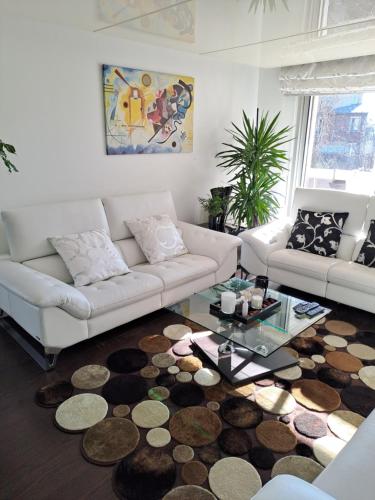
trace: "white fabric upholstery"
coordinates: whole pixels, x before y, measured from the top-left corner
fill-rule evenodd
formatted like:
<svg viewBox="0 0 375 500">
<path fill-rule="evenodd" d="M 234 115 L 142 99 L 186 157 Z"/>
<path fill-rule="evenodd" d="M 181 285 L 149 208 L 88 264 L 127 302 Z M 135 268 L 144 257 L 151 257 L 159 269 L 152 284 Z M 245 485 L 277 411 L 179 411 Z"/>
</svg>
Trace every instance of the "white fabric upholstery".
<svg viewBox="0 0 375 500">
<path fill-rule="evenodd" d="M 168 214 L 174 223 L 178 222 L 171 193 L 168 191 L 147 193 L 135 194 L 128 194 L 120 196 L 109 197 L 102 200 L 107 217 L 112 240 L 116 241 L 132 237 L 132 233 L 124 223 L 126 219 L 142 218 L 154 215 L 163 214 Z"/>
<path fill-rule="evenodd" d="M 354 262 L 342 262 L 339 264 L 331 268 L 328 273 L 328 281 L 331 283 L 352 289 L 361 291 L 375 296 L 375 268 L 371 268 Z"/>
<path fill-rule="evenodd" d="M 368 205 L 366 213 L 365 222 L 363 229 L 363 238 L 367 235 L 369 228 L 371 220 L 375 220 L 375 196 L 371 197 Z"/>
<path fill-rule="evenodd" d="M 86 298 L 79 290 L 52 277 L 29 268 L 21 264 L 9 261 L 0 261 L 0 282 L 4 288 L 28 302 L 39 307 L 60 307 L 73 316 L 80 319 L 87 319 L 90 315 L 90 305 Z"/>
<path fill-rule="evenodd" d="M 147 262 L 146 258 L 140 247 L 134 238 L 129 238 L 115 242 L 115 246 L 119 249 L 125 261 L 128 265 L 130 267 L 143 263 Z"/>
<path fill-rule="evenodd" d="M 211 258 L 199 255 L 186 254 L 157 264 L 141 264 L 133 267 L 132 270 L 153 275 L 161 279 L 166 290 L 170 289 L 208 274 L 213 273 L 218 269 L 218 264 Z"/>
<path fill-rule="evenodd" d="M 268 276 L 271 281 L 285 285 L 296 289 L 301 290 L 314 295 L 325 297 L 327 288 L 327 282 L 300 274 L 294 272 L 276 268 L 272 267 L 268 267 Z"/>
<path fill-rule="evenodd" d="M 87 300 L 90 305 L 91 312 L 90 317 L 94 317 L 104 313 L 159 293 L 163 290 L 163 284 L 161 280 L 155 276 L 139 272 L 131 272 L 129 274 L 118 276 L 86 286 L 76 288 Z"/>
<path fill-rule="evenodd" d="M 162 306 L 164 307 L 175 303 L 187 298 L 193 294 L 206 289 L 216 284 L 215 273 L 211 273 L 203 276 L 194 280 L 180 285 L 170 289 L 165 290 L 162 294 Z"/>
<path fill-rule="evenodd" d="M 22 264 L 30 268 L 43 273 L 51 276 L 65 283 L 73 283 L 73 279 L 60 255 L 56 254 L 34 259 L 22 262 Z"/>
<path fill-rule="evenodd" d="M 319 489 L 315 486 L 297 477 L 285 474 L 277 476 L 267 483 L 263 487 L 256 495 L 252 497 L 252 500 L 335 500 L 335 498 Z M 337 500 L 341 500 L 338 497 Z"/>
<path fill-rule="evenodd" d="M 55 254 L 55 250 L 46 238 L 59 234 L 62 235 L 72 233 L 76 233 L 96 229 L 109 229 L 101 199 L 93 199 L 51 204 L 39 205 L 6 210 L 1 213 L 5 226 L 6 234 L 12 260 L 20 262 L 45 256 Z"/>
<path fill-rule="evenodd" d="M 344 304 L 364 310 L 375 314 L 375 295 L 363 292 L 332 283 L 328 283 L 326 287 L 325 297 L 336 302 Z"/>
<path fill-rule="evenodd" d="M 288 249 L 284 249 L 273 252 L 269 257 L 268 262 L 269 267 L 281 269 L 304 275 L 323 281 L 327 281 L 328 273 L 330 269 L 334 267 L 339 263 L 344 261 L 334 258 L 330 258 L 297 250 Z"/>
</svg>

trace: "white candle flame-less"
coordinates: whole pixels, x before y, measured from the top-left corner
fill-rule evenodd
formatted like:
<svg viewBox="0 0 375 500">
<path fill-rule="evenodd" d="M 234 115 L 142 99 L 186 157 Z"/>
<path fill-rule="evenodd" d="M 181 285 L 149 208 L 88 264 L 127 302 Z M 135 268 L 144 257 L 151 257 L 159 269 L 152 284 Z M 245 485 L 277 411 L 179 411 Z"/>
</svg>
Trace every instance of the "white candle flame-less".
<svg viewBox="0 0 375 500">
<path fill-rule="evenodd" d="M 262 307 L 263 301 L 263 297 L 260 295 L 253 295 L 251 301 L 251 307 L 254 309 L 261 309 Z"/>
<path fill-rule="evenodd" d="M 226 291 L 228 292 L 223 292 L 221 295 L 221 311 L 226 314 L 232 314 L 235 312 L 236 300 L 236 295 L 234 292 Z"/>
</svg>

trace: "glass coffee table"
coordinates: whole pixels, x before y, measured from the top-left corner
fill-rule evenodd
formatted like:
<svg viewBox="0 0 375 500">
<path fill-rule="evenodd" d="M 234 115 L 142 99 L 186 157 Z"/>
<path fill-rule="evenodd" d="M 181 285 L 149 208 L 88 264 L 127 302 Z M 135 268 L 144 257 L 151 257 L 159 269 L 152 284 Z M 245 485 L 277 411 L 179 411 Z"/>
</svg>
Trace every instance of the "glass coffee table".
<svg viewBox="0 0 375 500">
<path fill-rule="evenodd" d="M 234 291 L 239 295 L 239 291 L 255 285 L 250 281 L 233 278 L 228 281 L 196 294 L 176 304 L 170 305 L 167 309 L 201 326 L 210 334 L 193 334 L 192 341 L 204 355 L 209 358 L 226 377 L 233 383 L 264 377 L 267 373 L 295 365 L 297 361 L 287 351 L 280 348 L 290 342 L 293 338 L 328 314 L 331 309 L 325 308 L 323 312 L 313 318 L 304 317 L 300 318 L 295 315 L 293 307 L 302 300 L 269 288 L 266 294 L 280 302 L 280 306 L 263 319 L 255 320 L 247 324 L 234 320 L 230 317 L 218 317 L 210 312 L 210 305 L 219 301 L 221 293 L 228 290 Z M 238 366 L 246 368 L 244 373 L 239 373 Z M 232 359 L 230 365 L 227 360 L 228 356 Z"/>
</svg>

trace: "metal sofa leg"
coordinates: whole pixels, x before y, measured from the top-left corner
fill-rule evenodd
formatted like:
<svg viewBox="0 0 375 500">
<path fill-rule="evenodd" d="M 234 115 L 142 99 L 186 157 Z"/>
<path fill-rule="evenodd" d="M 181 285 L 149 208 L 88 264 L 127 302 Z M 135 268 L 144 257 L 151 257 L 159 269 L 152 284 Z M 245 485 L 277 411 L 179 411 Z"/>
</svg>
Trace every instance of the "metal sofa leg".
<svg viewBox="0 0 375 500">
<path fill-rule="evenodd" d="M 56 349 L 46 348 L 44 349 L 45 355 L 44 357 L 45 361 L 45 368 L 41 367 L 46 371 L 53 370 L 56 366 L 58 357 L 61 351 L 61 349 Z"/>
</svg>

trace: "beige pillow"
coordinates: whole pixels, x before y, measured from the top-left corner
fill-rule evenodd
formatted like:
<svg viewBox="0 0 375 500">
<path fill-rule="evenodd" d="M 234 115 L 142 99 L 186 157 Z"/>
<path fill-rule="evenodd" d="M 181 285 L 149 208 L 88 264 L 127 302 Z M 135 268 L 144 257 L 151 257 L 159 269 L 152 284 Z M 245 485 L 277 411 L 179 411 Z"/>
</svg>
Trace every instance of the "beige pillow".
<svg viewBox="0 0 375 500">
<path fill-rule="evenodd" d="M 63 260 L 74 280 L 74 285 L 78 287 L 130 272 L 129 268 L 118 251 L 113 244 L 105 230 L 103 229 L 71 234 L 55 237 L 48 238 L 50 242 L 59 254 Z"/>
<path fill-rule="evenodd" d="M 177 256 L 188 253 L 188 251 L 176 226 L 168 215 L 156 215 L 141 219 L 128 220 L 125 223 L 133 234 L 136 240 L 149 262 L 153 264 L 164 261 Z"/>
</svg>

